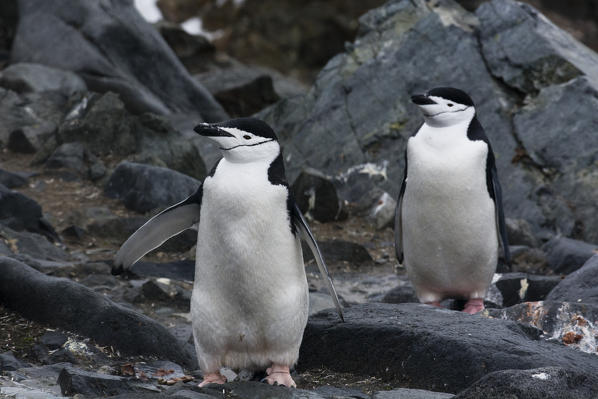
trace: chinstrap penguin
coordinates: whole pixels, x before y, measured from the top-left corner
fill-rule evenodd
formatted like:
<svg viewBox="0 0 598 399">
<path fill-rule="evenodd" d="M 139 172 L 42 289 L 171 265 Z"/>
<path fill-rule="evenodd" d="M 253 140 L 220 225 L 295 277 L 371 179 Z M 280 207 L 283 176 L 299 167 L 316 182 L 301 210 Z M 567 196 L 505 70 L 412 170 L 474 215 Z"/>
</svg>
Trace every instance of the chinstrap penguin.
<svg viewBox="0 0 598 399">
<path fill-rule="evenodd" d="M 418 106 L 424 115 L 424 122 L 415 135 L 409 138 L 406 149 L 404 175 L 397 204 L 395 219 L 395 245 L 398 262 L 404 264 L 421 302 L 437 306 L 443 298 L 458 298 L 467 300 L 464 311 L 473 314 L 484 309 L 483 301 L 497 266 L 499 245 L 503 248 L 505 262 L 510 262 L 500 187 L 492 148 L 477 117 L 473 101 L 465 92 L 454 88 L 442 87 L 430 90 L 426 95 L 412 95 L 412 102 Z"/>
<path fill-rule="evenodd" d="M 191 301 L 191 316 L 196 351 L 204 379 L 200 385 L 227 382 L 218 370 L 223 367 L 267 370 L 267 383 L 296 386 L 288 370 L 296 363 L 308 315 L 308 289 L 300 241 L 301 237 L 308 242 L 342 320 L 341 308 L 322 256 L 306 222 L 292 198 L 286 180 L 281 149 L 274 131 L 265 122 L 252 118 L 242 118 L 214 124 L 200 124 L 193 130 L 217 143 L 223 155 L 195 194 L 152 218 L 126 241 L 116 255 L 115 266 L 126 269 L 147 253 L 174 235 L 197 224 L 198 235 L 194 286 Z"/>
</svg>

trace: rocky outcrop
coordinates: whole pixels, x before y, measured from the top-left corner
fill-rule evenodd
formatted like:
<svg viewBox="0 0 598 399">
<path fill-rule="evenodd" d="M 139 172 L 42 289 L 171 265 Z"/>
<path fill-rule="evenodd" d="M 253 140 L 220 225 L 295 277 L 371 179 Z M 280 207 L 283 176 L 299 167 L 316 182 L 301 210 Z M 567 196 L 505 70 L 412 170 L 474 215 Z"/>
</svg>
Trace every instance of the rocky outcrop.
<svg viewBox="0 0 598 399">
<path fill-rule="evenodd" d="M 422 118 L 415 106 L 410 103 L 409 95 L 437 86 L 447 85 L 461 88 L 472 94 L 479 118 L 494 147 L 508 217 L 527 219 L 535 234 L 548 230 L 592 242 L 598 238 L 598 232 L 588 227 L 598 224 L 592 198 L 597 197 L 596 168 L 592 163 L 598 147 L 596 136 L 591 134 L 598 95 L 598 55 L 581 45 L 529 6 L 511 1 L 493 1 L 483 4 L 473 15 L 449 0 L 430 3 L 421 1 L 411 2 L 395 0 L 361 17 L 358 37 L 344 52 L 331 59 L 318 76 L 308 95 L 283 100 L 260 114 L 278 131 L 290 161 L 287 170 L 292 180 L 306 164 L 329 175 L 341 176 L 359 165 L 374 165 L 380 172 L 381 179 L 370 178 L 361 184 L 361 192 L 365 193 L 380 189 L 397 196 L 403 171 L 403 155 L 407 139 L 421 124 Z"/>
<path fill-rule="evenodd" d="M 302 369 L 324 367 L 339 371 L 357 373 L 372 373 L 383 379 L 398 382 L 407 387 L 453 392 L 462 390 L 486 374 L 496 371 L 514 369 L 527 369 L 554 366 L 575 372 L 592 374 L 598 372 L 598 362 L 595 355 L 572 351 L 568 348 L 545 342 L 540 338 L 541 330 L 511 321 L 485 319 L 481 317 L 418 304 L 364 304 L 345 308 L 345 323 L 340 322 L 332 310 L 323 311 L 310 319 L 304 335 L 298 368 Z"/>
<path fill-rule="evenodd" d="M 3 275 L 0 281 L 0 302 L 22 314 L 27 318 L 72 331 L 94 339 L 99 345 L 111 345 L 122 353 L 141 355 L 151 355 L 162 356 L 173 361 L 189 365 L 195 362 L 194 356 L 190 353 L 163 326 L 146 316 L 115 303 L 104 296 L 68 279 L 47 276 L 18 261 L 5 257 L 0 257 L 0 263 Z"/>
<path fill-rule="evenodd" d="M 593 255 L 580 269 L 569 275 L 563 280 L 551 291 L 547 297 L 548 300 L 571 302 L 576 303 L 580 302 L 582 303 L 598 305 L 598 255 Z"/>
<path fill-rule="evenodd" d="M 84 80 L 90 90 L 101 92 L 111 91 L 119 93 L 130 110 L 137 112 L 152 112 L 160 114 L 185 113 L 210 121 L 226 120 L 226 114 L 205 88 L 192 79 L 158 32 L 137 13 L 132 2 L 115 0 L 100 3 L 88 2 L 68 4 L 59 1 L 19 0 L 19 23 L 12 47 L 11 58 L 14 62 L 31 62 L 75 72 Z"/>
</svg>

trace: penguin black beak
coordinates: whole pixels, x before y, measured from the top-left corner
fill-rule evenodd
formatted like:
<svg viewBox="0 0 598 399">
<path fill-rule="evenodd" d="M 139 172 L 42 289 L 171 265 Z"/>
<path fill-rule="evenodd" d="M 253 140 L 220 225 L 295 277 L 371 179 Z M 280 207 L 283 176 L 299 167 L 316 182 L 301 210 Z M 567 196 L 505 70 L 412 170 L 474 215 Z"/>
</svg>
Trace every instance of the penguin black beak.
<svg viewBox="0 0 598 399">
<path fill-rule="evenodd" d="M 225 131 L 214 125 L 206 123 L 201 123 L 194 128 L 194 131 L 200 135 L 206 137 L 234 137 L 233 135 Z"/>
<path fill-rule="evenodd" d="M 412 97 L 411 95 L 411 100 L 414 104 L 419 105 L 428 105 L 437 104 L 437 103 L 425 95 L 413 95 Z"/>
</svg>

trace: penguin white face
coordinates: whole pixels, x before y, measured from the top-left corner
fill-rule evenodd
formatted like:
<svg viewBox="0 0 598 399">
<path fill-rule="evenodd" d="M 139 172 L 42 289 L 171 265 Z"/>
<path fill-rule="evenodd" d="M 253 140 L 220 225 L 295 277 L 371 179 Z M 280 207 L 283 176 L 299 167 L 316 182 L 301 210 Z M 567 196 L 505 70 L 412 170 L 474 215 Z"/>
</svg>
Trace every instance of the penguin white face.
<svg viewBox="0 0 598 399">
<path fill-rule="evenodd" d="M 263 121 L 253 118 L 240 118 L 223 122 L 210 124 L 206 123 L 202 123 L 193 129 L 201 135 L 207 137 L 217 143 L 225 158 L 231 162 L 242 163 L 253 162 L 263 160 L 273 160 L 280 154 L 280 147 L 276 136 L 273 130 Z"/>
<path fill-rule="evenodd" d="M 413 95 L 411 98 L 412 102 L 417 105 L 423 112 L 426 123 L 432 126 L 442 127 L 456 124 L 462 122 L 471 120 L 475 113 L 475 108 L 472 100 L 466 93 L 458 89 L 447 87 L 440 87 L 430 90 L 426 95 Z"/>
</svg>

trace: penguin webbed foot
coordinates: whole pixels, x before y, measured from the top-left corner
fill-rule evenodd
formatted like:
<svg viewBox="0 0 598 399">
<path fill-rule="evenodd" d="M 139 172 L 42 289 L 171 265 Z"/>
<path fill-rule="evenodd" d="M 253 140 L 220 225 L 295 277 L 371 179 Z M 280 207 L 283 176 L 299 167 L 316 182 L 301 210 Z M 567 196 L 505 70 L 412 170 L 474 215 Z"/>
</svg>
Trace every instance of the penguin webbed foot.
<svg viewBox="0 0 598 399">
<path fill-rule="evenodd" d="M 473 315 L 485 309 L 483 298 L 470 298 L 466 303 L 464 307 L 463 312 Z"/>
<path fill-rule="evenodd" d="M 267 377 L 265 377 L 262 381 L 266 382 L 270 385 L 274 385 L 275 386 L 279 385 L 283 385 L 290 388 L 296 388 L 296 384 L 292 378 L 290 374 L 290 370 L 288 366 L 283 366 L 275 364 L 266 370 Z"/>
<path fill-rule="evenodd" d="M 198 386 L 199 388 L 204 387 L 210 384 L 223 384 L 227 382 L 227 379 L 219 372 L 215 372 L 217 373 L 208 373 L 204 375 L 204 379 L 202 381 Z"/>
</svg>

